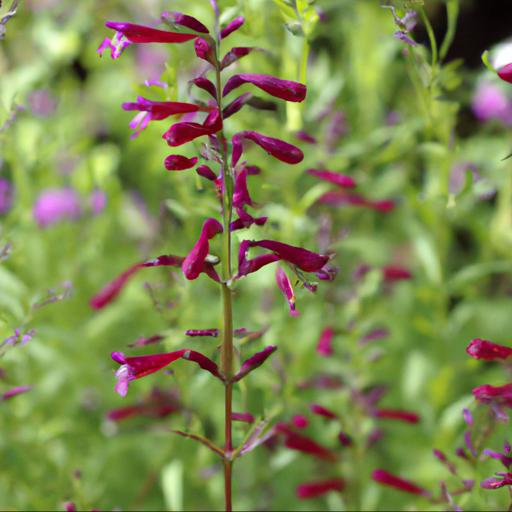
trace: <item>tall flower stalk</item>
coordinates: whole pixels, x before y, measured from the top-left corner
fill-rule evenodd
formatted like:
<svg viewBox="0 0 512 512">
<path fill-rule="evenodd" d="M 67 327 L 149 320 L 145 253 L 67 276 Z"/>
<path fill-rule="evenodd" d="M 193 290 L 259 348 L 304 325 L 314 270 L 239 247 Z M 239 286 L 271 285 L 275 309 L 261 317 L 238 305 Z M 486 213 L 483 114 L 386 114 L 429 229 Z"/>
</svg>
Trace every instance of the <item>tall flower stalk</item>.
<svg viewBox="0 0 512 512">
<path fill-rule="evenodd" d="M 91 300 L 93 308 L 102 308 L 115 299 L 123 287 L 134 274 L 143 268 L 159 266 L 180 267 L 187 280 L 196 280 L 203 272 L 219 285 L 221 300 L 221 343 L 219 365 L 201 353 L 186 348 L 166 353 L 129 357 L 116 351 L 111 356 L 118 364 L 116 391 L 125 396 L 130 382 L 160 370 L 180 359 L 191 361 L 221 381 L 225 389 L 224 411 L 225 415 L 223 448 L 216 446 L 213 441 L 197 435 L 179 431 L 175 432 L 205 445 L 223 459 L 225 490 L 225 511 L 232 511 L 232 479 L 234 459 L 249 452 L 265 440 L 265 424 L 256 424 L 241 445 L 235 449 L 232 432 L 232 419 L 252 418 L 251 413 L 233 413 L 233 386 L 264 363 L 277 347 L 270 345 L 248 358 L 237 373 L 235 367 L 233 304 L 233 288 L 237 281 L 269 264 L 281 264 L 311 291 L 316 290 L 316 283 L 309 282 L 304 274 L 315 273 L 320 280 L 330 280 L 334 275 L 327 266 L 330 257 L 274 240 L 242 240 L 238 248 L 238 270 L 234 272 L 232 258 L 233 248 L 232 231 L 266 224 L 267 217 L 253 217 L 246 209 L 255 206 L 248 189 L 248 176 L 261 173 L 259 168 L 241 160 L 247 142 L 252 142 L 276 159 L 289 164 L 299 164 L 304 156 L 299 147 L 249 129 L 237 133 L 229 140 L 224 131 L 224 121 L 247 104 L 257 107 L 258 101 L 252 102 L 253 93 L 243 93 L 225 105 L 225 97 L 246 83 L 276 98 L 293 102 L 302 102 L 306 95 L 306 85 L 263 74 L 234 74 L 225 80 L 224 71 L 231 65 L 252 52 L 256 48 L 234 47 L 221 56 L 221 42 L 244 24 L 244 18 L 237 17 L 224 27 L 220 27 L 218 3 L 211 1 L 216 16 L 213 34 L 199 20 L 178 12 L 162 13 L 162 20 L 171 30 L 162 30 L 130 23 L 107 22 L 106 26 L 117 31 L 113 39 L 105 39 L 99 49 L 100 54 L 110 48 L 112 58 L 118 58 L 130 44 L 163 43 L 183 43 L 193 40 L 197 57 L 206 63 L 206 69 L 190 82 L 208 94 L 208 102 L 198 101 L 194 103 L 158 102 L 139 97 L 136 102 L 123 104 L 124 110 L 139 111 L 131 125 L 139 132 L 151 121 L 163 120 L 170 116 L 187 116 L 187 120 L 172 124 L 162 136 L 169 146 L 177 147 L 199 138 L 208 137 L 199 155 L 191 158 L 176 154 L 168 155 L 164 165 L 168 171 L 181 171 L 194 168 L 201 159 L 209 164 L 201 163 L 195 168 L 198 175 L 211 182 L 219 201 L 221 222 L 211 217 L 205 220 L 198 240 L 187 256 L 163 255 L 151 260 L 136 263 L 111 282 Z M 290 278 L 282 267 L 277 268 L 277 283 L 290 306 L 290 313 L 295 316 L 295 299 Z M 210 254 L 210 243 L 217 235 L 221 236 L 220 257 Z M 267 251 L 250 259 L 249 252 L 253 247 Z M 195 120 L 200 114 L 205 116 L 201 123 Z M 220 276 L 215 268 L 220 265 Z"/>
</svg>

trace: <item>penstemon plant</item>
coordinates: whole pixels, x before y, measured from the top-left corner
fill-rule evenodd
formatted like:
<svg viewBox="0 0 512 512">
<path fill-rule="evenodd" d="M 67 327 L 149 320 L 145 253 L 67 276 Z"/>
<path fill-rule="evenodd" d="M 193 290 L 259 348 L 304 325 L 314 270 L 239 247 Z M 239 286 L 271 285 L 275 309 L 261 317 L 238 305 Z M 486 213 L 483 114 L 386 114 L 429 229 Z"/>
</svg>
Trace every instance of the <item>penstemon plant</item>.
<svg viewBox="0 0 512 512">
<path fill-rule="evenodd" d="M 307 274 L 315 274 L 319 280 L 332 280 L 335 274 L 329 264 L 331 255 L 317 253 L 276 240 L 243 240 L 234 248 L 233 231 L 266 224 L 267 217 L 253 217 L 246 208 L 256 206 L 249 193 L 248 177 L 259 173 L 261 169 L 242 160 L 247 142 L 252 142 L 279 161 L 290 164 L 298 164 L 304 159 L 303 152 L 294 145 L 252 130 L 243 130 L 228 138 L 224 122 L 247 104 L 257 107 L 261 103 L 249 91 L 229 101 L 225 99 L 244 84 L 249 84 L 276 98 L 289 102 L 302 102 L 306 95 L 306 85 L 264 74 L 236 74 L 226 77 L 226 72 L 230 66 L 256 49 L 251 47 L 234 47 L 221 56 L 221 43 L 244 24 L 244 17 L 237 17 L 224 27 L 220 27 L 220 15 L 217 1 L 211 0 L 216 26 L 211 31 L 196 18 L 177 12 L 164 12 L 161 17 L 169 30 L 163 30 L 131 23 L 106 22 L 106 26 L 115 31 L 114 37 L 105 39 L 97 51 L 101 54 L 108 49 L 115 60 L 132 44 L 194 42 L 195 54 L 206 65 L 201 73 L 190 82 L 207 93 L 208 101 L 183 102 L 171 101 L 153 101 L 140 96 L 136 102 L 122 104 L 125 110 L 138 112 L 131 125 L 138 133 L 151 121 L 164 120 L 171 116 L 183 116 L 183 120 L 174 124 L 162 135 L 170 147 L 178 147 L 201 137 L 205 141 L 199 155 L 191 157 L 173 153 L 165 159 L 165 168 L 172 172 L 194 169 L 200 177 L 210 182 L 219 202 L 219 219 L 209 218 L 205 220 L 196 243 L 187 256 L 163 255 L 133 265 L 104 287 L 91 301 L 92 308 L 100 309 L 111 303 L 134 274 L 146 267 L 180 267 L 186 279 L 195 280 L 205 273 L 220 289 L 221 330 L 190 331 L 189 335 L 208 335 L 221 337 L 219 363 L 199 352 L 185 348 L 171 352 L 129 357 L 118 351 L 111 356 L 118 364 L 116 390 L 122 397 L 127 394 L 130 382 L 161 370 L 179 359 L 184 359 L 195 363 L 223 385 L 225 418 L 223 447 L 200 435 L 179 431 L 173 432 L 204 444 L 223 460 L 225 510 L 232 510 L 233 465 L 236 459 L 255 448 L 277 432 L 269 428 L 265 421 L 255 425 L 239 446 L 235 446 L 232 431 L 232 420 L 250 421 L 252 414 L 233 412 L 233 387 L 267 360 L 278 347 L 270 345 L 249 357 L 236 370 L 237 348 L 233 335 L 237 333 L 233 316 L 234 290 L 238 281 L 272 263 L 277 263 L 276 282 L 289 304 L 291 314 L 295 315 L 295 298 L 290 273 L 310 291 L 316 290 L 316 284 L 308 280 Z M 215 255 L 210 245 L 216 237 L 220 237 L 220 255 Z M 250 258 L 249 253 L 254 248 L 264 249 L 263 253 Z M 235 251 L 238 255 L 237 266 L 232 262 Z"/>
</svg>

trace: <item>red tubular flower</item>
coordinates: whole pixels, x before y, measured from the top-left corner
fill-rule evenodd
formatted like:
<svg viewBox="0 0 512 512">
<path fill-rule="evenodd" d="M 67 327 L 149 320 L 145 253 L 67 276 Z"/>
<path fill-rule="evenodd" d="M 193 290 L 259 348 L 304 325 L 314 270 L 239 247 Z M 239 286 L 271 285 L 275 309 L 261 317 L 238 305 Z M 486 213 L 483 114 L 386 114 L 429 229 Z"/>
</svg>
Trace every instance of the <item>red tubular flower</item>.
<svg viewBox="0 0 512 512">
<path fill-rule="evenodd" d="M 510 63 L 500 68 L 497 73 L 500 78 L 505 81 L 509 83 L 512 83 L 512 63 Z"/>
<path fill-rule="evenodd" d="M 241 16 L 234 18 L 226 27 L 222 29 L 220 34 L 221 38 L 221 39 L 225 39 L 227 37 L 232 33 L 237 30 L 244 24 L 245 20 L 245 18 Z"/>
<path fill-rule="evenodd" d="M 166 11 L 162 13 L 161 17 L 164 21 L 187 28 L 196 32 L 208 34 L 210 32 L 205 25 L 195 18 L 180 12 L 175 11 L 171 12 Z"/>
<path fill-rule="evenodd" d="M 122 22 L 107 22 L 105 25 L 119 33 L 132 43 L 182 43 L 194 39 L 197 35 L 171 32 L 157 29 L 137 24 Z"/>
<path fill-rule="evenodd" d="M 474 397 L 479 401 L 483 403 L 489 403 L 493 401 L 498 401 L 504 405 L 512 408 L 512 383 L 501 386 L 484 385 L 476 387 L 472 391 Z"/>
<path fill-rule="evenodd" d="M 137 111 L 150 112 L 152 120 L 162 120 L 173 115 L 197 112 L 201 110 L 207 110 L 206 108 L 195 104 L 180 102 L 162 102 L 149 100 L 143 97 L 139 96 L 136 102 L 127 102 L 122 104 L 122 108 L 127 111 Z"/>
<path fill-rule="evenodd" d="M 338 419 L 338 416 L 332 411 L 318 404 L 311 404 L 310 407 L 311 412 L 316 415 L 324 417 L 328 419 Z"/>
<path fill-rule="evenodd" d="M 261 351 L 256 353 L 245 361 L 243 363 L 239 371 L 233 378 L 233 382 L 237 382 L 243 378 L 248 374 L 263 364 L 271 354 L 277 350 L 277 346 L 270 345 L 266 347 Z"/>
<path fill-rule="evenodd" d="M 222 129 L 222 119 L 218 110 L 214 110 L 207 117 L 203 124 L 192 122 L 183 122 L 174 124 L 161 136 L 167 141 L 168 145 L 174 147 L 182 145 L 204 135 L 211 135 Z"/>
<path fill-rule="evenodd" d="M 209 218 L 204 222 L 199 239 L 191 251 L 184 260 L 182 264 L 182 270 L 186 278 L 190 280 L 196 279 L 203 270 L 204 264 L 209 251 L 209 240 L 224 230 L 221 223 L 215 219 Z"/>
<path fill-rule="evenodd" d="M 253 47 L 234 47 L 224 56 L 221 62 L 221 70 L 226 68 L 235 62 L 239 60 L 253 51 L 257 49 Z"/>
<path fill-rule="evenodd" d="M 332 343 L 334 335 L 334 331 L 332 327 L 326 327 L 321 333 L 320 337 L 317 344 L 316 350 L 318 354 L 322 356 L 327 357 L 331 356 L 333 353 Z"/>
<path fill-rule="evenodd" d="M 310 499 L 315 498 L 332 491 L 341 492 L 345 486 L 344 480 L 340 478 L 334 478 L 330 479 L 300 484 L 296 489 L 296 494 L 299 499 Z"/>
<path fill-rule="evenodd" d="M 236 134 L 232 140 L 233 149 L 232 154 L 232 162 L 233 168 L 238 163 L 243 151 L 243 140 L 250 140 L 258 145 L 270 155 L 279 160 L 291 164 L 298 164 L 303 160 L 304 156 L 303 152 L 297 147 L 282 140 L 266 136 L 254 131 L 243 131 Z"/>
<path fill-rule="evenodd" d="M 249 247 L 261 247 L 271 251 L 278 256 L 282 260 L 289 262 L 305 272 L 319 272 L 329 260 L 329 256 L 318 254 L 305 249 L 280 242 L 272 240 L 262 240 L 258 241 L 249 241 Z"/>
<path fill-rule="evenodd" d="M 237 421 L 249 423 L 254 423 L 255 419 L 253 415 L 247 412 L 243 413 L 232 412 L 232 420 Z"/>
<path fill-rule="evenodd" d="M 355 188 L 356 184 L 355 180 L 349 176 L 335 172 L 326 170 L 308 169 L 306 172 L 320 179 L 344 188 Z"/>
<path fill-rule="evenodd" d="M 233 203 L 232 203 L 235 208 L 242 208 L 246 206 L 255 206 L 250 196 L 248 189 L 247 183 L 247 179 L 249 171 L 247 167 L 244 167 L 237 172 L 235 179 L 233 195 Z"/>
<path fill-rule="evenodd" d="M 325 204 L 333 206 L 337 206 L 350 205 L 366 207 L 372 209 L 382 212 L 388 212 L 393 210 L 395 206 L 394 200 L 370 200 L 358 194 L 349 194 L 342 190 L 325 192 L 318 200 L 318 204 Z"/>
<path fill-rule="evenodd" d="M 417 414 L 412 412 L 394 409 L 377 409 L 372 412 L 372 416 L 379 418 L 394 419 L 414 424 L 418 423 L 420 418 Z"/>
<path fill-rule="evenodd" d="M 217 176 L 212 169 L 208 166 L 203 164 L 203 165 L 198 166 L 196 169 L 197 174 L 202 177 L 211 181 L 215 181 L 217 178 Z"/>
<path fill-rule="evenodd" d="M 157 343 L 163 340 L 165 336 L 159 335 L 154 335 L 150 337 L 142 337 L 138 338 L 135 342 L 128 344 L 128 347 L 133 348 Z"/>
<path fill-rule="evenodd" d="M 372 479 L 377 482 L 383 485 L 392 487 L 405 492 L 413 494 L 420 495 L 425 497 L 429 497 L 430 493 L 425 489 L 408 480 L 403 479 L 392 474 L 382 469 L 378 469 L 373 471 L 372 475 Z"/>
<path fill-rule="evenodd" d="M 276 270 L 276 283 L 288 302 L 291 316 L 297 316 L 300 314 L 296 309 L 295 304 L 296 300 L 291 282 L 286 273 L 279 265 Z"/>
<path fill-rule="evenodd" d="M 170 155 L 166 157 L 164 164 L 165 168 L 169 171 L 177 171 L 189 169 L 193 167 L 198 161 L 198 157 L 187 158 L 187 157 L 180 155 Z"/>
<path fill-rule="evenodd" d="M 472 340 L 466 349 L 466 352 L 472 357 L 476 359 L 481 359 L 490 361 L 500 359 L 504 360 L 512 357 L 512 348 L 497 344 L 487 340 L 477 338 Z"/>
<path fill-rule="evenodd" d="M 191 83 L 193 83 L 197 87 L 204 90 L 209 94 L 215 99 L 217 94 L 215 85 L 210 80 L 203 76 L 201 76 L 192 80 Z"/>
<path fill-rule="evenodd" d="M 215 65 L 215 56 L 213 47 L 203 38 L 197 38 L 194 43 L 195 52 L 197 57 L 208 62 L 213 65 Z"/>
<path fill-rule="evenodd" d="M 90 304 L 93 309 L 101 309 L 115 299 L 132 276 L 141 269 L 146 267 L 169 266 L 180 266 L 184 258 L 172 255 L 163 255 L 154 259 L 132 265 L 131 267 L 105 286 L 100 292 L 91 299 Z"/>
<path fill-rule="evenodd" d="M 252 98 L 252 93 L 245 93 L 238 97 L 226 106 L 223 110 L 223 119 L 226 119 L 238 112 Z"/>
<path fill-rule="evenodd" d="M 403 280 L 408 280 L 412 278 L 412 275 L 410 271 L 404 267 L 396 265 L 389 265 L 382 268 L 383 275 L 385 282 L 393 282 Z"/>
<path fill-rule="evenodd" d="M 229 78 L 223 90 L 223 98 L 233 90 L 246 83 L 250 83 L 271 95 L 286 101 L 297 102 L 302 102 L 305 98 L 307 90 L 305 85 L 294 81 L 284 80 L 278 78 L 270 75 L 254 74 L 238 74 Z"/>
<path fill-rule="evenodd" d="M 113 352 L 111 356 L 113 360 L 121 365 L 116 374 L 117 381 L 115 389 L 122 397 L 126 396 L 128 390 L 128 386 L 131 381 L 144 377 L 161 369 L 181 358 L 194 362 L 207 371 L 219 379 L 223 381 L 224 379 L 219 370 L 217 364 L 202 354 L 188 349 L 182 349 L 173 352 L 149 355 L 130 357 L 126 357 L 122 352 Z"/>
<path fill-rule="evenodd" d="M 331 462 L 335 462 L 337 459 L 335 454 L 309 437 L 299 434 L 286 425 L 281 424 L 276 427 L 278 431 L 285 436 L 285 446 L 288 448 L 305 453 L 317 458 Z"/>
<path fill-rule="evenodd" d="M 292 425 L 297 428 L 302 429 L 306 428 L 309 424 L 309 420 L 305 416 L 301 415 L 294 415 L 291 421 Z"/>
<path fill-rule="evenodd" d="M 162 391 L 155 387 L 141 402 L 129 406 L 113 409 L 107 413 L 107 418 L 112 421 L 121 421 L 136 416 L 142 416 L 159 418 L 163 418 L 171 414 L 180 410 L 181 406 L 177 397 L 174 393 Z"/>
<path fill-rule="evenodd" d="M 295 131 L 295 136 L 300 140 L 303 142 L 314 145 L 317 144 L 317 140 L 311 135 L 305 131 L 304 130 L 300 130 L 296 132 Z"/>
<path fill-rule="evenodd" d="M 281 258 L 274 254 L 266 254 L 258 256 L 250 260 L 247 258 L 247 254 L 250 247 L 251 242 L 247 240 L 243 240 L 239 245 L 238 266 L 238 271 L 237 278 L 245 276 L 258 270 L 264 266 L 279 260 Z"/>
</svg>

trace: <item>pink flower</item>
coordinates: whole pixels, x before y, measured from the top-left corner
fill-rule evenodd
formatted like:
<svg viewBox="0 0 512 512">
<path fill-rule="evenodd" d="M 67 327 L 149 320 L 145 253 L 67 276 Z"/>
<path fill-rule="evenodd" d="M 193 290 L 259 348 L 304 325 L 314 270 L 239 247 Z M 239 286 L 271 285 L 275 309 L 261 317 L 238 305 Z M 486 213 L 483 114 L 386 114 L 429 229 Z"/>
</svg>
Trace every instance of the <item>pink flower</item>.
<svg viewBox="0 0 512 512">
<path fill-rule="evenodd" d="M 383 485 L 392 487 L 405 492 L 413 494 L 420 495 L 425 497 L 429 497 L 430 493 L 425 489 L 408 480 L 403 479 L 392 474 L 382 469 L 378 469 L 373 471 L 372 475 L 372 479 L 377 482 Z"/>
<path fill-rule="evenodd" d="M 256 49 L 257 48 L 251 47 L 233 47 L 229 52 L 225 54 L 221 62 L 221 69 L 224 69 L 236 62 Z"/>
<path fill-rule="evenodd" d="M 94 215 L 99 215 L 104 209 L 107 202 L 107 198 L 106 193 L 99 189 L 95 189 L 89 196 L 89 202 L 91 210 Z"/>
<path fill-rule="evenodd" d="M 8 390 L 2 394 L 0 396 L 0 400 L 4 401 L 12 398 L 20 394 L 22 394 L 31 390 L 33 386 L 29 386 L 25 385 L 26 386 L 20 386 L 14 387 Z"/>
<path fill-rule="evenodd" d="M 278 432 L 284 435 L 285 439 L 285 446 L 288 448 L 305 453 L 317 458 L 331 462 L 335 462 L 337 459 L 335 454 L 309 437 L 298 433 L 293 430 L 286 424 L 280 424 L 276 426 Z"/>
<path fill-rule="evenodd" d="M 494 490 L 506 486 L 512 486 L 512 472 L 507 473 L 503 472 L 498 472 L 500 473 L 496 473 L 497 477 L 492 477 L 485 480 L 480 483 L 481 487 L 487 489 Z M 512 83 L 512 79 L 508 80 Z"/>
<path fill-rule="evenodd" d="M 222 119 L 218 110 L 214 110 L 207 117 L 203 124 L 192 122 L 181 122 L 173 125 L 161 136 L 167 141 L 168 145 L 174 147 L 182 145 L 195 139 L 202 136 L 215 134 L 217 132 L 222 129 Z"/>
<path fill-rule="evenodd" d="M 504 360 L 512 357 L 512 348 L 501 345 L 482 339 L 477 338 L 471 341 L 465 351 L 472 357 L 476 359 L 481 359 L 489 361 L 500 359 Z"/>
<path fill-rule="evenodd" d="M 207 34 L 210 32 L 205 25 L 200 22 L 200 21 L 193 17 L 177 11 L 171 11 L 173 12 L 164 11 L 161 16 L 162 20 L 172 25 L 174 24 L 179 26 L 184 27 L 196 32 Z"/>
<path fill-rule="evenodd" d="M 355 188 L 356 184 L 355 180 L 349 176 L 335 172 L 326 170 L 308 169 L 306 172 L 317 177 L 322 180 L 332 183 L 340 187 L 345 188 Z"/>
<path fill-rule="evenodd" d="M 295 427 L 301 429 L 305 428 L 309 425 L 309 421 L 306 416 L 300 415 L 295 415 L 292 417 L 291 424 Z"/>
<path fill-rule="evenodd" d="M 237 421 L 249 423 L 254 423 L 255 419 L 253 415 L 249 413 L 246 412 L 242 413 L 232 412 L 232 420 Z"/>
<path fill-rule="evenodd" d="M 493 119 L 497 119 L 506 124 L 512 124 L 512 103 L 499 85 L 489 82 L 484 82 L 479 85 L 472 98 L 472 109 L 475 116 L 481 121 L 487 121 Z"/>
<path fill-rule="evenodd" d="M 222 232 L 223 228 L 219 221 L 210 217 L 204 222 L 199 239 L 191 251 L 184 260 L 182 264 L 182 269 L 183 273 L 187 279 L 192 280 L 196 279 L 203 270 L 204 264 L 209 251 L 209 241 L 218 234 Z"/>
<path fill-rule="evenodd" d="M 266 347 L 261 351 L 256 353 L 245 361 L 243 363 L 239 371 L 233 378 L 233 382 L 237 382 L 243 378 L 248 374 L 265 363 L 266 360 L 277 350 L 277 346 L 270 345 Z"/>
<path fill-rule="evenodd" d="M 325 327 L 322 332 L 319 339 L 317 345 L 316 350 L 319 355 L 326 357 L 331 356 L 333 353 L 332 343 L 334 335 L 334 331 L 332 327 Z"/>
<path fill-rule="evenodd" d="M 479 401 L 483 403 L 489 403 L 496 401 L 508 407 L 512 407 L 512 383 L 501 386 L 484 385 L 476 387 L 472 391 L 474 397 Z"/>
<path fill-rule="evenodd" d="M 80 217 L 81 213 L 80 202 L 78 195 L 72 188 L 63 188 L 61 189 L 48 189 L 41 193 L 34 204 L 33 211 L 34 218 L 39 226 L 46 227 L 64 220 L 75 220 Z"/>
<path fill-rule="evenodd" d="M 254 74 L 240 74 L 231 76 L 224 87 L 222 95 L 225 96 L 243 84 L 249 83 L 263 90 L 273 96 L 287 101 L 296 102 L 302 102 L 305 98 L 307 90 L 306 86 L 300 83 L 292 81 L 284 80 L 278 78 L 270 75 Z"/>
<path fill-rule="evenodd" d="M 395 206 L 394 200 L 370 200 L 359 194 L 348 193 L 342 190 L 337 190 L 335 191 L 330 191 L 325 193 L 318 199 L 318 203 L 334 206 L 339 206 L 350 205 L 366 207 L 381 212 L 388 212 L 393 210 Z"/>
<path fill-rule="evenodd" d="M 509 83 L 512 83 L 512 63 L 510 63 L 498 69 L 498 76 L 503 80 Z"/>
<path fill-rule="evenodd" d="M 224 377 L 221 375 L 217 365 L 211 360 L 202 354 L 188 349 L 182 349 L 173 352 L 149 355 L 130 357 L 126 357 L 122 352 L 112 352 L 112 359 L 121 365 L 116 374 L 117 382 L 115 388 L 116 392 L 122 396 L 126 396 L 128 390 L 128 386 L 131 381 L 141 378 L 158 371 L 181 358 L 194 362 L 207 371 L 219 379 L 223 381 Z"/>
<path fill-rule="evenodd" d="M 394 419 L 403 421 L 409 423 L 415 424 L 419 422 L 419 416 L 415 413 L 408 411 L 399 410 L 395 409 L 377 409 L 372 412 L 373 416 L 377 418 Z"/>
<path fill-rule="evenodd" d="M 340 478 L 332 478 L 330 479 L 305 483 L 299 485 L 296 490 L 296 494 L 299 499 L 310 499 L 315 498 L 332 491 L 341 492 L 345 486 L 344 480 Z"/>
<path fill-rule="evenodd" d="M 296 310 L 295 303 L 296 301 L 292 285 L 285 271 L 279 266 L 278 266 L 276 270 L 276 281 L 279 288 L 285 297 L 288 302 L 291 316 L 298 316 L 299 312 Z"/>
</svg>

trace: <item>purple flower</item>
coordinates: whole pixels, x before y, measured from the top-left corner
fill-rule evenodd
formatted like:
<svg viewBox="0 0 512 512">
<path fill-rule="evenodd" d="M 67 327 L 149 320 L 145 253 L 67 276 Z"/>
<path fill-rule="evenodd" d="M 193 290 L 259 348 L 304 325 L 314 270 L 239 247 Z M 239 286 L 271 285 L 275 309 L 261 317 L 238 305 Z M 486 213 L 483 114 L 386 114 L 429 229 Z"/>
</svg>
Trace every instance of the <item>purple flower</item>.
<svg viewBox="0 0 512 512">
<path fill-rule="evenodd" d="M 512 407 L 512 383 L 501 386 L 484 385 L 476 387 L 472 391 L 474 397 L 479 401 L 485 403 L 489 403 L 493 401 L 499 401 L 508 407 Z"/>
<path fill-rule="evenodd" d="M 500 86 L 490 82 L 482 82 L 477 88 L 472 99 L 472 109 L 475 116 L 481 121 L 487 121 L 493 119 L 497 119 L 508 125 L 512 124 L 512 103 L 503 91 Z"/>
<path fill-rule="evenodd" d="M 13 198 L 13 188 L 11 184 L 7 179 L 0 177 L 0 215 L 6 214 L 10 210 L 12 206 Z"/>
<path fill-rule="evenodd" d="M 297 147 L 282 140 L 266 136 L 254 131 L 243 131 L 236 134 L 232 140 L 233 147 L 232 156 L 232 162 L 233 168 L 238 163 L 243 151 L 243 140 L 250 140 L 258 145 L 270 155 L 279 160 L 289 164 L 298 164 L 303 160 L 304 156 L 303 152 Z"/>
<path fill-rule="evenodd" d="M 505 360 L 512 357 L 512 348 L 501 345 L 482 339 L 477 338 L 477 339 L 472 340 L 466 349 L 466 352 L 472 357 L 476 359 L 481 359 L 489 361 L 500 359 Z"/>
<path fill-rule="evenodd" d="M 255 419 L 253 415 L 251 414 L 246 412 L 242 413 L 232 412 L 232 420 L 237 421 L 249 423 L 254 423 Z"/>
<path fill-rule="evenodd" d="M 328 419 L 338 419 L 338 416 L 333 411 L 318 404 L 311 404 L 310 407 L 311 412 L 316 415 L 321 416 Z"/>
<path fill-rule="evenodd" d="M 80 202 L 77 194 L 72 188 L 63 188 L 61 189 L 49 189 L 41 193 L 34 204 L 33 211 L 34 218 L 39 226 L 44 227 L 54 224 L 63 220 L 75 220 L 81 215 Z"/>
<path fill-rule="evenodd" d="M 211 168 L 206 165 L 202 164 L 203 165 L 199 165 L 196 169 L 197 174 L 202 177 L 211 181 L 215 181 L 217 180 L 217 176 Z"/>
<path fill-rule="evenodd" d="M 494 490 L 506 486 L 512 486 L 512 472 L 507 473 L 503 472 L 499 472 L 501 473 L 496 473 L 497 477 L 492 477 L 485 480 L 480 483 L 481 487 L 487 489 Z M 512 78 L 511 81 L 512 84 Z"/>
<path fill-rule="evenodd" d="M 252 97 L 252 93 L 245 93 L 238 97 L 226 106 L 223 110 L 223 118 L 226 119 L 233 115 L 242 109 L 243 106 L 249 102 Z"/>
<path fill-rule="evenodd" d="M 344 480 L 340 478 L 333 478 L 329 479 L 301 484 L 296 488 L 296 494 L 299 499 L 312 499 L 323 495 L 329 492 L 334 491 L 341 492 L 345 486 Z"/>
<path fill-rule="evenodd" d="M 229 52 L 225 54 L 221 62 L 221 69 L 224 69 L 246 56 L 253 51 L 258 49 L 251 47 L 233 47 Z"/>
<path fill-rule="evenodd" d="M 197 57 L 208 62 L 213 66 L 215 65 L 215 55 L 214 48 L 203 38 L 200 37 L 195 40 L 194 45 L 195 52 Z"/>
<path fill-rule="evenodd" d="M 207 93 L 215 99 L 217 94 L 215 85 L 210 80 L 203 76 L 199 76 L 201 77 L 197 77 L 194 79 L 190 81 L 199 88 L 206 91 Z"/>
<path fill-rule="evenodd" d="M 160 335 L 152 335 L 154 336 L 146 337 L 141 337 L 132 343 L 131 343 L 127 346 L 131 348 L 142 346 L 146 346 L 148 345 L 157 343 L 165 339 L 164 336 Z"/>
<path fill-rule="evenodd" d="M 50 95 L 49 91 L 44 89 L 40 89 L 34 91 L 29 95 L 27 99 L 30 110 L 38 117 L 47 117 L 51 115 L 55 112 L 57 105 L 54 97 Z"/>
<path fill-rule="evenodd" d="M 243 84 L 249 83 L 261 89 L 271 95 L 286 101 L 297 102 L 302 102 L 305 98 L 307 90 L 305 85 L 297 82 L 280 79 L 271 75 L 253 74 L 240 74 L 231 76 L 224 87 L 222 95 L 225 96 Z"/>
<path fill-rule="evenodd" d="M 483 449 L 483 454 L 484 454 L 492 458 L 500 460 L 504 467 L 508 470 L 512 467 L 512 449 L 511 445 L 507 442 L 505 442 L 503 448 L 503 452 L 498 452 L 488 449 Z"/>
<path fill-rule="evenodd" d="M 316 350 L 319 355 L 326 357 L 331 356 L 333 352 L 332 344 L 334 335 L 334 331 L 332 327 L 325 327 L 321 333 L 317 345 Z"/>
<path fill-rule="evenodd" d="M 296 132 L 295 133 L 295 137 L 296 135 L 297 139 L 303 142 L 310 144 L 317 144 L 317 139 L 305 131 L 304 130 L 300 130 Z"/>
<path fill-rule="evenodd" d="M 182 269 L 183 273 L 187 279 L 192 280 L 196 279 L 203 270 L 204 264 L 209 251 L 209 241 L 224 230 L 222 226 L 216 219 L 210 218 L 204 222 L 199 239 L 191 251 L 184 260 L 182 264 Z"/>
<path fill-rule="evenodd" d="M 170 155 L 166 157 L 164 164 L 165 168 L 169 171 L 177 171 L 186 170 L 192 168 L 197 163 L 198 157 L 187 158 L 187 157 L 180 155 Z"/>
<path fill-rule="evenodd" d="M 276 283 L 288 302 L 291 316 L 298 316 L 299 312 L 296 310 L 295 303 L 296 301 L 292 285 L 285 271 L 279 266 L 278 266 L 276 270 Z"/>
<path fill-rule="evenodd" d="M 220 380 L 224 380 L 216 364 L 211 360 L 202 354 L 188 349 L 182 349 L 172 352 L 167 353 L 130 357 L 126 357 L 122 352 L 112 352 L 112 359 L 121 365 L 116 372 L 117 383 L 115 389 L 122 397 L 126 396 L 128 390 L 128 386 L 131 381 L 144 377 L 152 373 L 156 372 L 181 358 L 195 362 L 203 369 L 209 372 Z"/>
<path fill-rule="evenodd" d="M 107 198 L 106 193 L 99 189 L 95 189 L 89 196 L 89 203 L 92 211 L 95 216 L 101 213 L 105 207 L 107 202 Z"/>
<path fill-rule="evenodd" d="M 295 427 L 301 429 L 307 428 L 309 424 L 309 420 L 305 416 L 301 415 L 295 415 L 292 417 L 291 424 Z"/>
<path fill-rule="evenodd" d="M 227 37 L 232 33 L 237 30 L 244 24 L 245 20 L 245 18 L 241 16 L 235 18 L 230 22 L 228 24 L 225 28 L 222 29 L 220 35 L 221 39 L 225 39 Z"/>
<path fill-rule="evenodd" d="M 0 400 L 4 401 L 12 398 L 18 395 L 26 392 L 32 389 L 32 386 L 19 386 L 12 388 L 0 395 Z"/>
<path fill-rule="evenodd" d="M 180 12 L 174 11 L 170 12 L 166 11 L 161 14 L 161 19 L 166 22 L 190 29 L 196 32 L 207 34 L 210 32 L 205 25 L 195 18 Z"/>
<path fill-rule="evenodd" d="M 383 484 L 381 485 L 389 486 L 408 493 L 429 497 L 430 493 L 425 489 L 408 480 L 403 479 L 392 474 L 382 469 L 378 469 L 373 471 L 372 475 L 372 479 L 378 483 Z"/>
<path fill-rule="evenodd" d="M 346 193 L 344 190 L 328 191 L 320 197 L 318 201 L 319 204 L 325 204 L 333 206 L 353 205 L 365 207 L 382 212 L 388 212 L 393 210 L 395 206 L 394 200 L 370 200 L 359 194 Z"/>
</svg>

